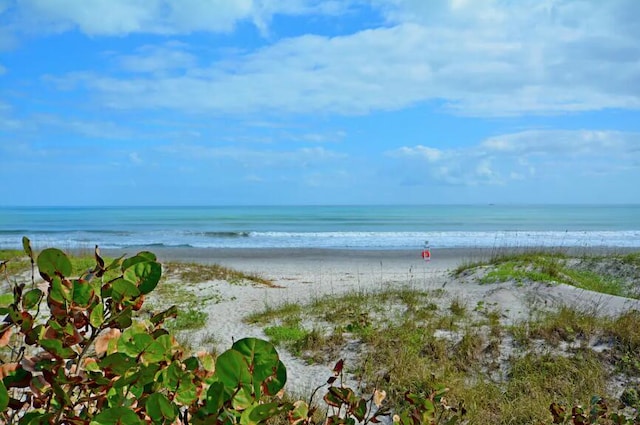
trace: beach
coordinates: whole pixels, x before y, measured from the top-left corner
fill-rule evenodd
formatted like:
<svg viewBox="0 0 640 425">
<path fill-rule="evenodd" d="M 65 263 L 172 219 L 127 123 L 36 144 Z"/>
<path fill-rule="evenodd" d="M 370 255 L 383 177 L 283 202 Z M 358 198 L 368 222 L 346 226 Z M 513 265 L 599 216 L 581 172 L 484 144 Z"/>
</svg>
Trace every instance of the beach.
<svg viewBox="0 0 640 425">
<path fill-rule="evenodd" d="M 447 307 L 453 300 L 459 300 L 470 310 L 479 305 L 494 306 L 502 312 L 502 322 L 507 325 L 531 317 L 532 311 L 539 308 L 553 308 L 564 305 L 600 315 L 614 316 L 630 309 L 640 309 L 640 301 L 584 290 L 570 285 L 537 282 L 525 285 L 512 281 L 496 285 L 479 285 L 473 276 L 454 276 L 451 271 L 460 265 L 488 259 L 497 252 L 490 249 L 446 249 L 433 251 L 431 262 L 423 261 L 420 250 L 343 250 L 321 249 L 189 249 L 161 248 L 152 250 L 162 262 L 217 264 L 260 276 L 273 282 L 273 287 L 254 284 L 239 284 L 222 280 L 203 281 L 188 288 L 203 300 L 216 293 L 216 302 L 201 302 L 198 307 L 209 315 L 205 327 L 189 335 L 189 342 L 197 350 L 204 339 L 214 337 L 217 351 L 223 351 L 235 341 L 244 337 L 266 338 L 262 327 L 248 324 L 245 320 L 249 314 L 288 303 L 305 305 L 322 298 L 350 293 L 374 293 L 391 288 L 406 288 L 424 291 L 437 291 L 440 295 L 437 303 Z M 309 364 L 291 355 L 285 350 L 279 350 L 288 371 L 288 387 L 291 391 L 305 393 L 325 383 L 330 373 L 331 364 Z M 573 250 L 577 254 L 618 254 L 630 250 L 612 249 L 593 249 L 586 252 L 583 248 Z M 105 255 L 122 254 L 122 250 L 104 250 Z M 136 248 L 125 250 L 127 254 L 135 254 Z M 182 285 L 177 281 L 172 284 Z"/>
<path fill-rule="evenodd" d="M 142 251 L 151 251 L 162 265 L 163 275 L 151 293 L 146 294 L 137 319 L 144 319 L 176 305 L 176 316 L 163 323 L 187 357 L 207 352 L 216 357 L 247 336 L 273 342 L 287 373 L 285 393 L 293 399 L 312 399 L 322 407 L 326 386 L 336 362 L 343 360 L 345 366 L 339 382 L 365 396 L 376 388 L 387 392 L 392 410 L 401 404 L 406 389 L 428 390 L 442 384 L 451 388 L 451 399 L 469 401 L 469 416 L 480 418 L 476 423 L 491 423 L 497 405 L 506 423 L 526 423 L 531 411 L 543 419 L 550 403 L 586 400 L 595 393 L 612 400 L 631 400 L 640 384 L 640 367 L 636 362 L 640 337 L 640 251 L 627 247 L 562 247 L 430 248 L 430 261 L 422 259 L 422 249 L 206 248 L 153 246 L 133 246 L 99 250 L 108 265 L 113 258 L 133 256 Z M 92 261 L 93 249 L 65 249 L 75 260 L 74 273 L 83 273 Z M 537 398 L 530 407 L 517 408 L 535 393 Z M 21 277 L 29 275 L 29 264 L 23 257 Z"/>
<path fill-rule="evenodd" d="M 376 365 L 380 370 L 394 367 L 395 358 L 414 352 L 421 354 L 402 366 L 434 362 L 427 371 L 411 370 L 394 392 L 414 384 L 415 379 L 428 380 L 444 359 L 428 354 L 437 346 L 449 361 L 468 354 L 461 363 L 448 365 L 460 373 L 469 366 L 498 388 L 509 382 L 513 365 L 531 355 L 543 362 L 547 355 L 578 359 L 573 350 L 584 347 L 602 359 L 595 370 L 608 375 L 606 385 L 586 387 L 584 394 L 619 395 L 640 380 L 633 371 L 621 376 L 610 367 L 637 355 L 614 344 L 615 320 L 629 310 L 640 311 L 640 268 L 638 254 L 633 254 L 631 270 L 621 258 L 640 249 L 640 206 L 402 206 L 266 207 L 14 208 L 0 209 L 0 248 L 20 249 L 22 235 L 30 238 L 35 251 L 51 246 L 82 255 L 91 255 L 98 244 L 104 257 L 130 256 L 142 251 L 152 251 L 164 266 L 164 278 L 147 300 L 145 314 L 177 304 L 183 323 L 176 331 L 178 341 L 190 351 L 208 350 L 222 353 L 240 338 L 251 337 L 273 340 L 268 329 L 320 336 L 312 350 L 294 352 L 285 345 L 275 343 L 288 374 L 286 391 L 305 398 L 317 387 L 326 383 L 335 362 L 345 358 L 347 384 L 356 387 L 356 370 L 364 370 L 372 349 L 357 331 L 361 318 L 368 332 L 388 333 L 388 329 L 408 329 L 394 337 L 404 342 L 387 341 L 389 357 Z M 258 323 L 247 318 L 288 305 L 298 309 L 294 316 L 278 315 Z M 217 265 L 267 280 L 224 277 L 206 271 Z M 495 258 L 508 258 L 524 254 L 515 264 L 492 264 Z M 617 284 L 624 280 L 626 287 L 587 288 L 584 284 Z M 476 349 L 460 352 L 461 341 L 477 341 Z M 570 388 L 582 381 L 580 374 L 565 375 Z M 448 384 L 459 377 L 439 371 L 439 381 Z M 358 305 L 340 305 L 340 301 L 364 294 Z M 428 263 L 420 256 L 427 240 L 432 254 Z M 634 315 L 624 337 L 634 338 Z M 330 348 L 324 345 L 328 337 L 342 340 Z M 528 384 L 539 373 L 530 368 L 532 375 L 522 379 Z M 534 409 L 545 412 L 550 399 Z M 325 310 L 318 314 L 312 310 L 324 302 Z M 337 310 L 325 306 L 337 300 Z M 294 322 L 294 328 L 284 326 L 287 319 Z M 190 268 L 187 279 L 179 273 Z M 534 335 L 531 328 L 546 328 Z M 503 406 L 512 406 L 514 399 L 508 399 Z M 466 390 L 468 381 L 456 383 Z M 563 311 L 571 317 L 552 315 Z M 405 304 L 404 295 L 415 304 Z M 368 384 L 378 379 L 369 375 Z"/>
</svg>

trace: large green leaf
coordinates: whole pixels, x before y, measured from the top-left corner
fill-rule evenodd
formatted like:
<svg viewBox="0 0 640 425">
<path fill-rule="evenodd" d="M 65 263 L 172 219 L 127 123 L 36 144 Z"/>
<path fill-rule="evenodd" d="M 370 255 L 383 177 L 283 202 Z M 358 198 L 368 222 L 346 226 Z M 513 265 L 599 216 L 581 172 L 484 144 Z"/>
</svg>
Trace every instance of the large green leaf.
<svg viewBox="0 0 640 425">
<path fill-rule="evenodd" d="M 104 322 L 104 306 L 101 299 L 96 305 L 94 305 L 91 311 L 89 320 L 91 325 L 96 328 L 99 328 Z"/>
<path fill-rule="evenodd" d="M 152 363 L 156 363 L 170 358 L 172 354 L 172 337 L 169 335 L 162 335 L 150 343 L 145 349 L 141 357 L 144 362 Z"/>
<path fill-rule="evenodd" d="M 241 424 L 252 425 L 257 425 L 263 423 L 267 420 L 275 417 L 285 411 L 291 410 L 292 404 L 282 405 L 275 403 L 267 403 L 258 405 L 251 409 L 247 409 L 246 416 L 244 412 L 241 418 Z"/>
<path fill-rule="evenodd" d="M 161 312 L 154 315 L 150 318 L 151 323 L 155 325 L 158 325 L 168 318 L 172 318 L 171 317 L 175 318 L 177 316 L 178 312 L 178 308 L 174 305 L 169 308 Z"/>
<path fill-rule="evenodd" d="M 0 294 L 0 307 L 1 307 L 5 308 L 10 306 L 14 301 L 14 295 L 15 294 L 11 293 Z"/>
<path fill-rule="evenodd" d="M 166 388 L 172 391 L 176 391 L 179 386 L 184 373 L 179 362 L 174 361 L 164 370 L 162 374 L 163 382 Z"/>
<path fill-rule="evenodd" d="M 249 418 L 249 416 L 255 407 L 258 407 L 255 405 L 250 405 L 249 407 L 243 410 L 240 419 L 240 425 L 258 425 L 258 423 L 253 421 Z"/>
<path fill-rule="evenodd" d="M 95 292 L 93 286 L 88 282 L 81 280 L 73 280 L 73 292 L 72 299 L 73 303 L 80 307 L 88 307 L 92 302 L 94 298 Z"/>
<path fill-rule="evenodd" d="M 64 305 L 65 301 L 69 300 L 69 302 L 72 298 L 71 290 L 65 286 L 60 278 L 56 276 L 51 281 L 51 286 L 49 292 L 49 297 L 54 301 L 59 304 Z"/>
<path fill-rule="evenodd" d="M 152 419 L 154 423 L 162 423 L 166 420 L 171 423 L 177 416 L 177 408 L 164 394 L 155 392 L 147 398 L 145 405 L 147 413 Z"/>
<path fill-rule="evenodd" d="M 268 377 L 272 375 L 279 366 L 279 357 L 274 345 L 267 341 L 255 338 L 245 338 L 236 342 L 232 345 L 232 349 L 242 354 L 247 360 L 253 371 L 254 381 L 262 382 Z"/>
<path fill-rule="evenodd" d="M 33 263 L 33 252 L 30 244 L 30 240 L 25 236 L 23 236 L 22 241 L 23 249 L 26 255 L 30 257 L 32 260 Z"/>
<path fill-rule="evenodd" d="M 22 300 L 23 308 L 27 310 L 35 307 L 39 302 L 44 293 L 41 290 L 36 288 L 29 291 L 25 293 Z"/>
<path fill-rule="evenodd" d="M 122 269 L 124 270 L 138 263 L 145 262 L 152 262 L 157 260 L 156 256 L 152 253 L 147 251 L 143 251 L 138 253 L 138 254 L 123 261 L 122 265 Z"/>
<path fill-rule="evenodd" d="M 183 374 L 180 384 L 176 392 L 176 400 L 181 403 L 185 405 L 190 405 L 196 400 L 197 396 L 197 389 L 189 374 Z"/>
<path fill-rule="evenodd" d="M 360 422 L 362 422 L 367 412 L 367 407 L 366 400 L 361 398 L 362 399 L 358 399 L 355 403 L 350 406 L 352 411 L 353 416 Z"/>
<path fill-rule="evenodd" d="M 275 395 L 285 386 L 287 379 L 287 373 L 286 368 L 283 362 L 279 360 L 275 373 L 264 381 L 261 387 L 262 394 L 267 395 Z"/>
<path fill-rule="evenodd" d="M 112 407 L 114 408 L 109 408 L 96 415 L 90 424 L 93 425 L 131 425 L 144 424 L 134 411 L 126 407 Z"/>
<path fill-rule="evenodd" d="M 125 270 L 124 275 L 125 279 L 135 283 L 138 287 L 141 293 L 146 294 L 154 290 L 160 280 L 162 273 L 162 268 L 159 263 L 147 261 L 145 262 L 139 262 L 131 266 Z"/>
<path fill-rule="evenodd" d="M 257 402 L 257 398 L 249 386 L 244 386 L 238 390 L 233 396 L 231 406 L 238 411 L 242 411 L 251 407 Z"/>
<path fill-rule="evenodd" d="M 133 299 L 140 295 L 140 291 L 134 283 L 128 280 L 120 278 L 112 283 L 112 293 L 111 295 L 114 300 L 119 303 L 123 302 L 125 300 Z"/>
<path fill-rule="evenodd" d="M 110 370 L 119 375 L 123 375 L 126 371 L 136 366 L 137 365 L 136 360 L 130 357 L 123 353 L 116 352 L 105 357 L 99 361 L 99 366 L 104 370 Z"/>
<path fill-rule="evenodd" d="M 137 357 L 154 341 L 151 335 L 147 334 L 145 329 L 137 326 L 135 326 L 126 330 L 121 336 L 118 341 L 118 351 L 126 354 L 132 357 Z"/>
<path fill-rule="evenodd" d="M 245 357 L 240 352 L 230 349 L 221 354 L 216 361 L 216 374 L 219 380 L 224 386 L 227 392 L 232 393 L 240 386 L 250 385 L 252 382 L 252 377 L 249 370 L 249 366 Z"/>
<path fill-rule="evenodd" d="M 72 265 L 65 253 L 55 248 L 49 248 L 42 251 L 38 256 L 37 261 L 37 265 L 40 273 L 43 278 L 48 281 L 57 274 L 67 277 L 71 275 L 72 271 Z"/>
<path fill-rule="evenodd" d="M 9 395 L 7 389 L 4 384 L 2 380 L 0 380 L 0 412 L 4 412 L 4 410 L 8 407 L 9 401 Z"/>
<path fill-rule="evenodd" d="M 58 339 L 41 339 L 40 344 L 43 348 L 55 356 L 64 359 L 76 358 L 77 354 L 72 349 L 64 346 L 62 341 Z"/>
<path fill-rule="evenodd" d="M 213 382 L 207 391 L 204 408 L 206 412 L 210 414 L 218 412 L 223 405 L 224 401 L 226 400 L 225 396 L 224 385 L 220 382 Z"/>
</svg>

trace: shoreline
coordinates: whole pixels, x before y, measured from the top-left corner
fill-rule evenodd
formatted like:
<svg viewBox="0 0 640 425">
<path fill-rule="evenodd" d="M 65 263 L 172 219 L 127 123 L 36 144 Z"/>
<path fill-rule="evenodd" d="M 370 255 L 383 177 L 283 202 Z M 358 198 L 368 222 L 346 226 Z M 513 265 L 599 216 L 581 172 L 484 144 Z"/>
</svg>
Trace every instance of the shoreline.
<svg viewBox="0 0 640 425">
<path fill-rule="evenodd" d="M 241 264 L 260 263 L 264 264 L 289 262 L 298 263 L 307 263 L 327 262 L 341 264 L 368 264 L 398 262 L 409 264 L 427 264 L 438 268 L 456 266 L 461 263 L 487 260 L 497 256 L 528 252 L 557 252 L 572 256 L 594 256 L 621 255 L 640 251 L 640 248 L 622 247 L 569 247 L 565 246 L 549 247 L 506 247 L 484 248 L 467 247 L 453 248 L 431 248 L 432 259 L 426 263 L 421 257 L 422 249 L 353 249 L 331 248 L 213 248 L 132 246 L 127 248 L 117 249 L 100 249 L 101 253 L 108 256 L 131 255 L 141 251 L 150 251 L 157 255 L 160 261 L 194 262 L 203 264 L 222 263 L 236 263 Z"/>
</svg>

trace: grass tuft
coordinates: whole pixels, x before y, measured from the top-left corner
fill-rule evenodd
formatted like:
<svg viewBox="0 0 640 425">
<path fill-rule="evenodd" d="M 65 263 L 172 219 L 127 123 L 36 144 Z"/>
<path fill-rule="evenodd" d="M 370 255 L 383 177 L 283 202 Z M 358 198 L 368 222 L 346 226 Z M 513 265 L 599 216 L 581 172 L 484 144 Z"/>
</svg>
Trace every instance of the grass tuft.
<svg viewBox="0 0 640 425">
<path fill-rule="evenodd" d="M 203 328 L 206 324 L 208 316 L 207 313 L 201 311 L 194 308 L 179 308 L 177 316 L 175 319 L 171 319 L 167 321 L 167 329 L 174 331 L 195 330 Z"/>
<path fill-rule="evenodd" d="M 179 280 L 186 283 L 197 283 L 212 280 L 225 280 L 232 284 L 243 284 L 246 282 L 268 286 L 274 286 L 273 282 L 258 275 L 244 272 L 216 264 L 212 264 L 208 265 L 196 263 L 168 262 L 163 264 L 166 275 L 175 276 Z"/>
</svg>

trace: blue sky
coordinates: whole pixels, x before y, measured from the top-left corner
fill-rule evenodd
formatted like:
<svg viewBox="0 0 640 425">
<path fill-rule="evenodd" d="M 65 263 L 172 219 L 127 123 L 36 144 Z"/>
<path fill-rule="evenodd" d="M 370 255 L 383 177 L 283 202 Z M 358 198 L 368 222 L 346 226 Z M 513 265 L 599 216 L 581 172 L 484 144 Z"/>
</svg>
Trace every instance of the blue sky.
<svg viewBox="0 0 640 425">
<path fill-rule="evenodd" d="M 636 0 L 37 0 L 0 0 L 0 205 L 176 205 L 512 203 L 640 203 L 640 2 Z"/>
</svg>

